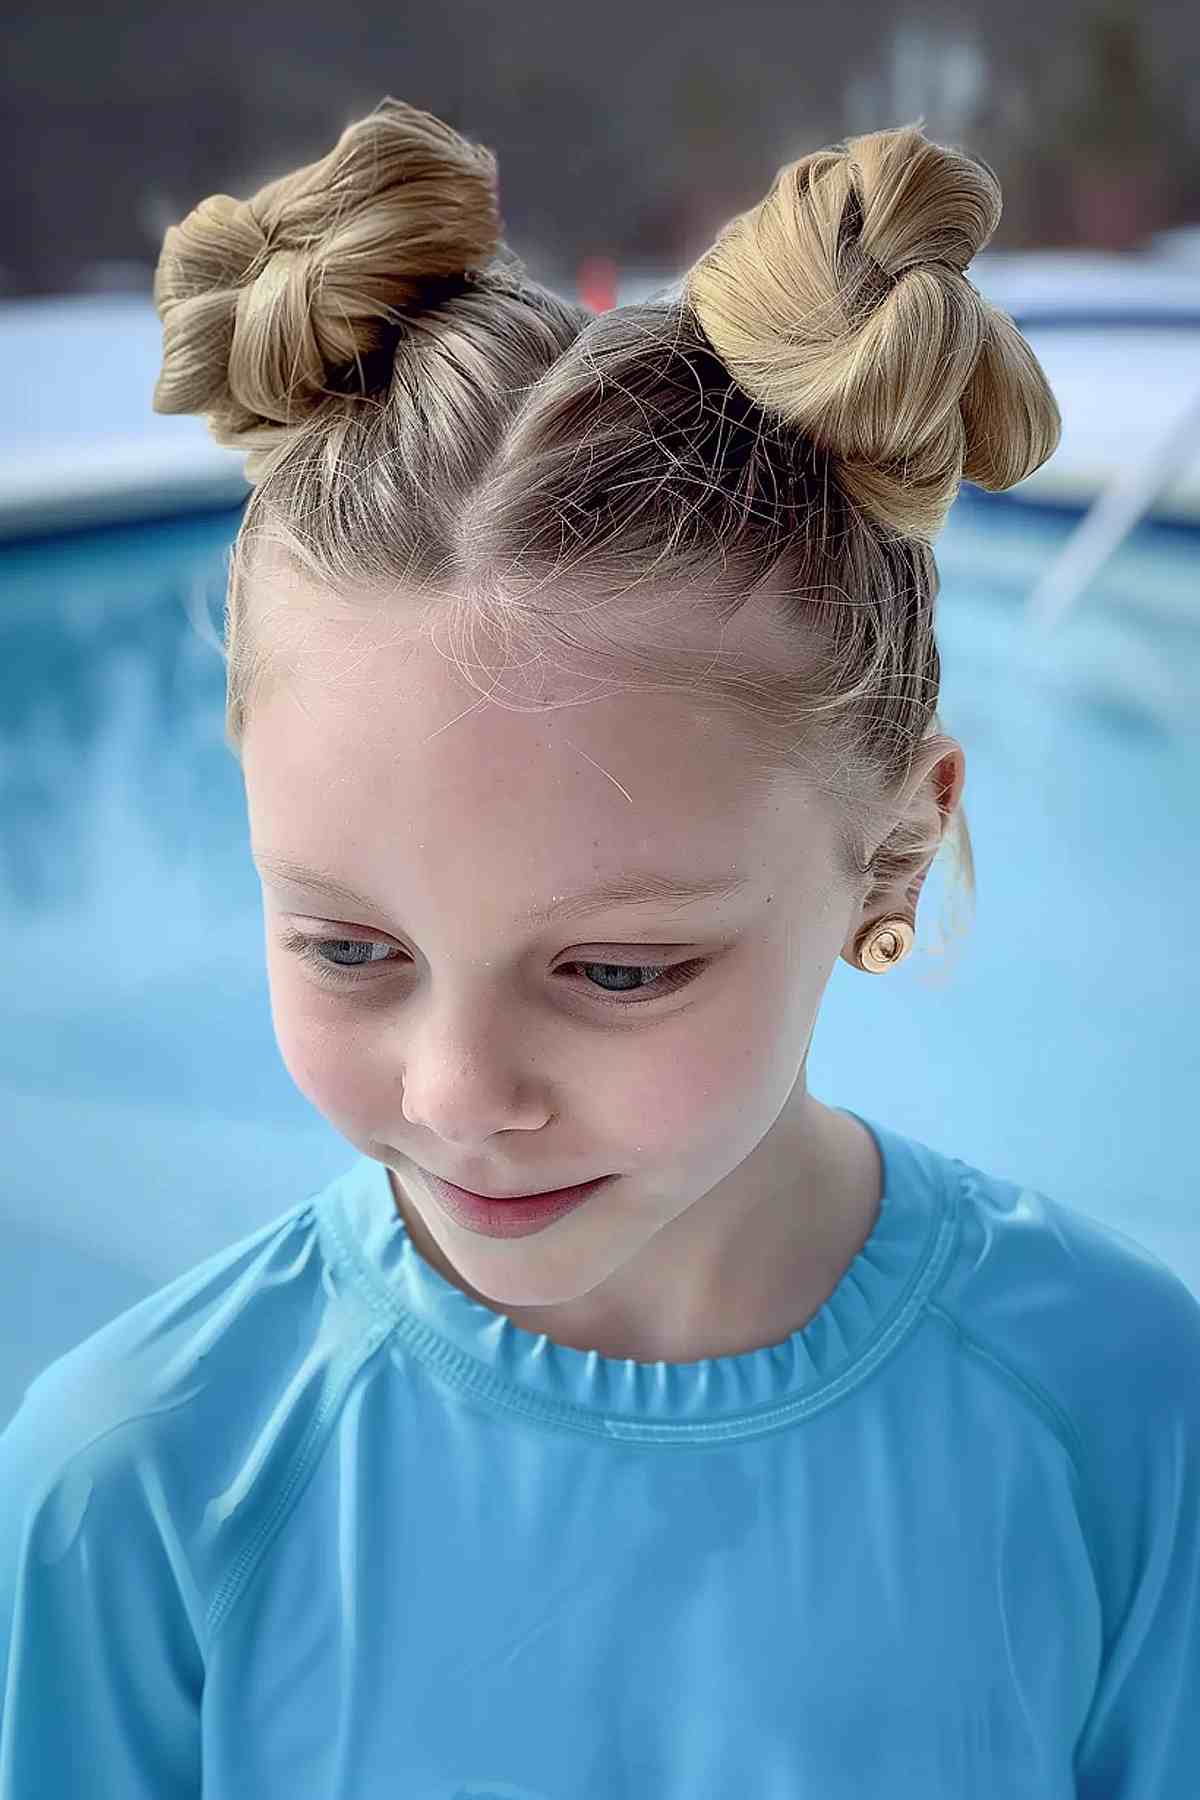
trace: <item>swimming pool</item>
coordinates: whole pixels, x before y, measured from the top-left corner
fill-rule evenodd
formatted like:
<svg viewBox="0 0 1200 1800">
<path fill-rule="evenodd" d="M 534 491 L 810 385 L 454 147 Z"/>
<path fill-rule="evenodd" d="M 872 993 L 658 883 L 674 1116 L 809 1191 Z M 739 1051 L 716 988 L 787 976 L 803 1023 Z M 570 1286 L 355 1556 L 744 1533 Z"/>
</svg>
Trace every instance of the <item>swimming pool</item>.
<svg viewBox="0 0 1200 1800">
<path fill-rule="evenodd" d="M 224 670 L 214 645 L 235 511 L 3 545 L 4 881 L 0 896 L 8 974 L 0 1048 L 7 1168 L 0 1267 L 0 1429 L 36 1371 L 139 1298 L 321 1187 L 355 1155 L 296 1091 L 274 1045 L 240 772 L 223 743 Z M 835 965 L 808 1064 L 813 1092 L 1101 1217 L 1165 1260 L 1200 1295 L 1200 1247 L 1185 1133 L 1200 1071 L 1195 900 L 1200 891 L 1200 533 L 1152 526 L 1130 538 L 1073 616 L 1040 648 L 1022 634 L 1022 598 L 1075 521 L 1069 516 L 964 492 L 939 543 L 944 726 L 964 743 L 979 895 L 974 929 L 936 955 L 956 886 L 939 858 L 922 895 L 917 954 L 884 981 Z"/>
</svg>

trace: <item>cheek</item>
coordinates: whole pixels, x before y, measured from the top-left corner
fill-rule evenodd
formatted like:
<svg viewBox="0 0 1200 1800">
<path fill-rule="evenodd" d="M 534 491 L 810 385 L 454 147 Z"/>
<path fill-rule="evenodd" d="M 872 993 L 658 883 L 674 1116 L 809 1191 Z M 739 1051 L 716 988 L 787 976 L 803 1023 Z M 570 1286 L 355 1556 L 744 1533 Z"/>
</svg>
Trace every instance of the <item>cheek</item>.
<svg viewBox="0 0 1200 1800">
<path fill-rule="evenodd" d="M 804 1051 L 804 1031 L 785 1008 L 786 998 L 776 984 L 773 994 L 725 991 L 719 1009 L 699 1008 L 670 1030 L 651 1034 L 624 1067 L 619 1057 L 613 1067 L 613 1086 L 619 1080 L 625 1096 L 625 1116 L 638 1122 L 637 1142 L 647 1151 L 676 1155 L 681 1145 L 727 1144 L 761 1123 L 765 1130 L 793 1086 Z M 622 1115 L 607 1103 L 604 1110 L 611 1120 Z"/>
<path fill-rule="evenodd" d="M 296 1087 L 320 1113 L 352 1135 L 356 1122 L 378 1117 L 378 1088 L 386 1081 L 386 1064 L 355 1048 L 355 1034 L 324 997 L 308 993 L 291 981 L 273 976 L 271 984 L 272 1017 L 280 1055 Z"/>
</svg>

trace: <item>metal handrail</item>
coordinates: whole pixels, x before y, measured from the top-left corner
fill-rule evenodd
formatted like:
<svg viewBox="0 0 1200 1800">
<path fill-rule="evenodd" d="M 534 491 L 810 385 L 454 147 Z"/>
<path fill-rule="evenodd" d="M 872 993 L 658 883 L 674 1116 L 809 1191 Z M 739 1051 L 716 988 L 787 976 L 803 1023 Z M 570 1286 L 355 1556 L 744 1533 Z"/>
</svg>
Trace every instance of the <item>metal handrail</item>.
<svg viewBox="0 0 1200 1800">
<path fill-rule="evenodd" d="M 1076 604 L 1095 576 L 1146 514 L 1174 476 L 1180 451 L 1193 449 L 1200 436 L 1200 392 L 1195 393 L 1165 431 L 1145 460 L 1119 472 L 1100 494 L 1029 595 L 1025 611 L 1026 626 L 1033 637 L 1045 637 Z"/>
</svg>

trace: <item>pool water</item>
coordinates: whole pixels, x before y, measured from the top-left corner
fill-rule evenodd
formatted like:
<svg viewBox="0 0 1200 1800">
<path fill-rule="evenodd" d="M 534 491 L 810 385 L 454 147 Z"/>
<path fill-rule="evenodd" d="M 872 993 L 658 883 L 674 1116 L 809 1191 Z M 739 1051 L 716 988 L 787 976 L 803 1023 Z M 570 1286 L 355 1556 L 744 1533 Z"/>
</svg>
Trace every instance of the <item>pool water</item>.
<svg viewBox="0 0 1200 1800">
<path fill-rule="evenodd" d="M 136 1300 L 321 1187 L 356 1155 L 296 1090 L 274 1044 L 240 770 L 223 743 L 224 668 L 216 648 L 235 511 L 0 546 L 4 760 L 2 916 L 7 968 L 0 1055 L 5 1134 L 4 1258 L 0 1259 L 0 1428 L 37 1370 Z M 1023 600 L 1075 521 L 965 489 L 939 542 L 943 723 L 963 744 L 979 899 L 974 926 L 958 936 L 959 892 L 949 858 L 938 858 L 921 898 L 916 954 L 882 981 L 835 965 L 809 1057 L 811 1091 L 1099 1217 L 1159 1255 L 1200 1295 L 1200 1238 L 1187 1159 L 1187 1122 L 1198 1086 L 1200 812 L 1200 533 L 1147 527 L 1128 541 L 1071 616 L 1042 643 L 1023 630 Z"/>
</svg>

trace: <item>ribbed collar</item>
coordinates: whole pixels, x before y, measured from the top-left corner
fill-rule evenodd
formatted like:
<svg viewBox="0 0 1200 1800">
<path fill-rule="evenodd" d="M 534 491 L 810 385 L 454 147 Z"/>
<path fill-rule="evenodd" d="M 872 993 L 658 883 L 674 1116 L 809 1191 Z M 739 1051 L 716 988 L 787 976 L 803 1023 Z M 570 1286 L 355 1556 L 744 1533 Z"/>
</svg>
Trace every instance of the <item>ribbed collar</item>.
<svg viewBox="0 0 1200 1800">
<path fill-rule="evenodd" d="M 354 1285 L 372 1313 L 374 1340 L 435 1364 L 439 1374 L 497 1405 L 608 1437 L 641 1441 L 741 1437 L 779 1428 L 846 1392 L 902 1341 L 944 1270 L 958 1230 L 959 1164 L 919 1142 L 851 1112 L 873 1134 L 883 1159 L 884 1189 L 876 1226 L 826 1301 L 807 1324 L 776 1345 L 687 1363 L 641 1362 L 565 1347 L 517 1326 L 452 1285 L 418 1252 L 395 1205 L 385 1165 L 364 1154 L 313 1201 L 326 1262 Z"/>
</svg>

